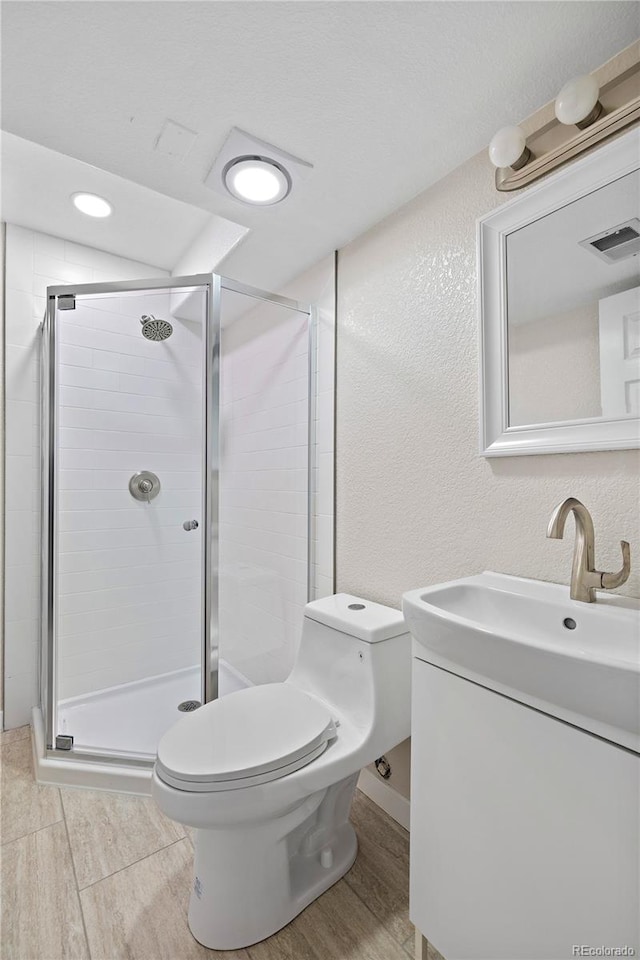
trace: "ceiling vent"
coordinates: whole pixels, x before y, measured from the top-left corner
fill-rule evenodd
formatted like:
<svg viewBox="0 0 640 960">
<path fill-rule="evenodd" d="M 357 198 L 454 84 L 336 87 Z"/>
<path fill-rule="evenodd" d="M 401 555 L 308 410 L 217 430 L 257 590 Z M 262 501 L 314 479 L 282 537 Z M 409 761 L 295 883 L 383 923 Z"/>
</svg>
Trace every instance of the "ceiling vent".
<svg viewBox="0 0 640 960">
<path fill-rule="evenodd" d="M 159 152 L 177 160 L 185 160 L 197 138 L 197 133 L 168 118 L 156 140 L 154 149 Z"/>
<path fill-rule="evenodd" d="M 627 221 L 580 242 L 580 246 L 592 252 L 603 261 L 610 264 L 615 264 L 634 256 L 640 253 L 640 219 L 634 218 Z"/>
</svg>

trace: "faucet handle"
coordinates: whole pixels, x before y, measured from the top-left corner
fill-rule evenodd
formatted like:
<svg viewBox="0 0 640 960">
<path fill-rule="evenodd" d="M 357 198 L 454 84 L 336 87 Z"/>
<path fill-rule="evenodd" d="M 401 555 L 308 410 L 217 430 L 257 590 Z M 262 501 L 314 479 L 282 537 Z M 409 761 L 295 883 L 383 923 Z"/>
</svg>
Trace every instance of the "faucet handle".
<svg viewBox="0 0 640 960">
<path fill-rule="evenodd" d="M 626 541 L 621 541 L 621 546 L 623 561 L 623 567 L 616 573 L 601 573 L 601 583 L 603 589 L 614 589 L 625 583 L 629 577 L 630 573 L 630 544 Z"/>
</svg>

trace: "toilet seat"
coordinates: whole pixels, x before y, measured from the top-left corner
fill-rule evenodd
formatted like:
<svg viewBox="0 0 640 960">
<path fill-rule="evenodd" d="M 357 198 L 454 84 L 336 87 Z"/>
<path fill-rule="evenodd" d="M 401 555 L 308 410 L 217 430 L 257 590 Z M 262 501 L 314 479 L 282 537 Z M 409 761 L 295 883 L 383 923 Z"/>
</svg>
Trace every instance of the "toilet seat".
<svg viewBox="0 0 640 960">
<path fill-rule="evenodd" d="M 170 729 L 160 741 L 155 771 L 165 783 L 185 791 L 212 792 L 237 789 L 281 778 L 310 763 L 324 751 L 330 741 L 336 737 L 336 726 L 330 711 L 322 702 L 287 682 L 255 686 L 241 690 L 209 703 L 183 718 Z"/>
</svg>

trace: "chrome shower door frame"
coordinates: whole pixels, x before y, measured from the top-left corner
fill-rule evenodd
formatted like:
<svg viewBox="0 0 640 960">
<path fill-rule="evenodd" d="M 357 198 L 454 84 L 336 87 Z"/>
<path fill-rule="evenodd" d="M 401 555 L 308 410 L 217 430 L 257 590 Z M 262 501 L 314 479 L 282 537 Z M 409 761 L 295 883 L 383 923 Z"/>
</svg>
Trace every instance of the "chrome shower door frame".
<svg viewBox="0 0 640 960">
<path fill-rule="evenodd" d="M 120 756 L 58 749 L 55 743 L 57 716 L 57 548 L 58 544 L 56 459 L 58 383 L 56 373 L 57 344 L 56 301 L 59 296 L 119 293 L 201 286 L 206 288 L 206 317 L 203 358 L 203 451 L 202 515 L 203 519 L 202 554 L 202 701 L 207 702 L 218 697 L 219 625 L 219 449 L 220 427 L 221 299 L 222 289 L 282 306 L 307 316 L 308 343 L 307 578 L 307 600 L 314 599 L 314 499 L 316 463 L 315 431 L 317 368 L 316 311 L 312 305 L 256 288 L 216 274 L 198 275 L 105 283 L 52 286 L 47 288 L 47 307 L 43 324 L 42 359 L 41 463 L 42 467 L 42 595 L 41 697 L 45 731 L 45 757 L 72 762 L 94 762 L 122 767 L 150 767 L 153 761 L 125 758 Z"/>
<path fill-rule="evenodd" d="M 218 494 L 220 370 L 220 276 L 213 274 L 198 274 L 193 276 L 158 278 L 119 282 L 52 286 L 47 288 L 47 308 L 42 328 L 41 397 L 42 531 L 42 592 L 41 699 L 45 732 L 45 753 L 47 757 L 73 762 L 93 761 L 121 766 L 151 766 L 151 761 L 87 752 L 77 753 L 56 747 L 57 711 L 57 557 L 58 550 L 57 483 L 58 392 L 56 302 L 60 296 L 128 293 L 149 290 L 170 290 L 188 287 L 203 287 L 206 291 L 206 317 L 203 346 L 202 489 L 202 509 L 203 523 L 201 573 L 202 592 L 201 615 L 201 699 L 207 701 L 217 697 L 218 642 L 218 539 L 219 505 Z"/>
</svg>

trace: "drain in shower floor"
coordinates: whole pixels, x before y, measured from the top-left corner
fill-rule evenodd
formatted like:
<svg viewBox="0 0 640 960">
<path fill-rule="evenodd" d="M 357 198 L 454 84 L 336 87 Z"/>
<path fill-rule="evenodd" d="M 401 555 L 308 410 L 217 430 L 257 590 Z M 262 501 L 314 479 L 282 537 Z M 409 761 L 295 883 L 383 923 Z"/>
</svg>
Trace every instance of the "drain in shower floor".
<svg viewBox="0 0 640 960">
<path fill-rule="evenodd" d="M 177 709 L 182 712 L 189 712 L 193 711 L 197 709 L 201 706 L 201 702 L 196 700 L 187 700 L 180 703 Z"/>
</svg>

